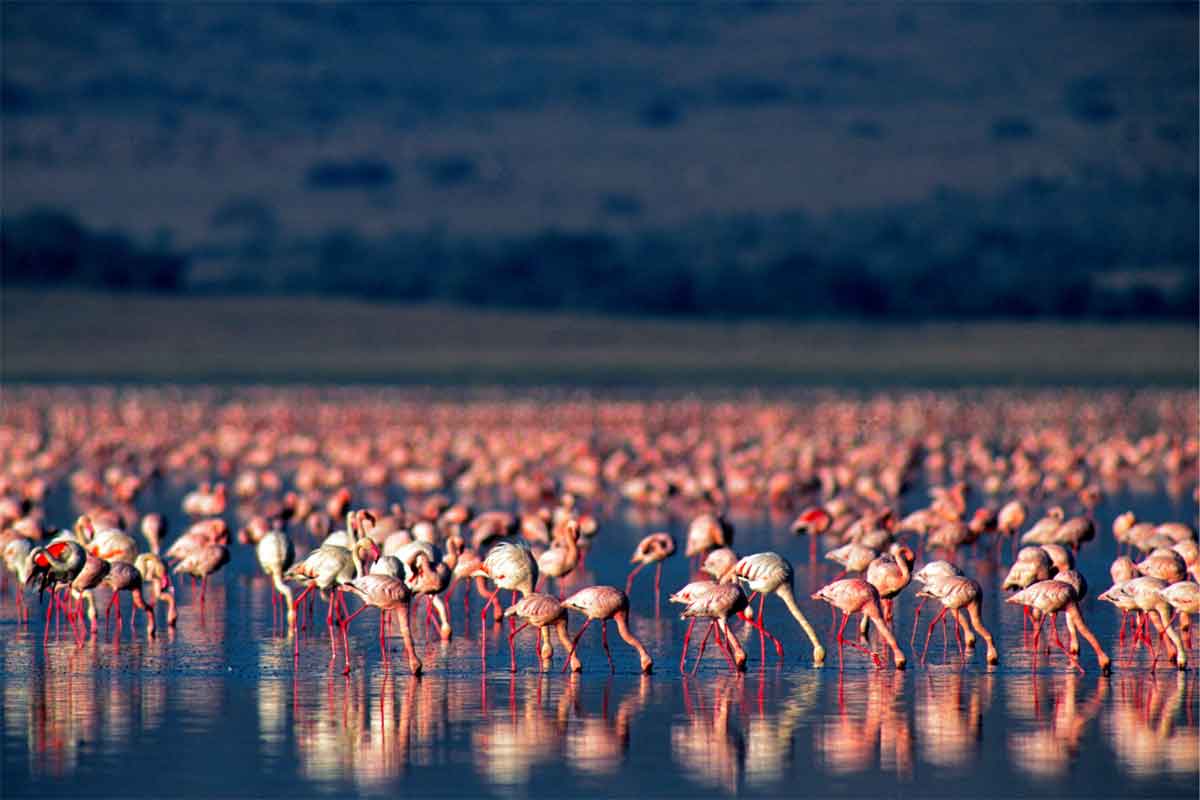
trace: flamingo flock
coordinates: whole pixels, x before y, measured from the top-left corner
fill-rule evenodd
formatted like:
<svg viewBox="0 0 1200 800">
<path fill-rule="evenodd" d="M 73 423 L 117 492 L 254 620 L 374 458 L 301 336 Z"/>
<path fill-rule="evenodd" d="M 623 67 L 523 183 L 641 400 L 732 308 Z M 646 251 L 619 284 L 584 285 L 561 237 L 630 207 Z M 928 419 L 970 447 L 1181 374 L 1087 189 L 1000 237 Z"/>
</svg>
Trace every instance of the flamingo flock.
<svg viewBox="0 0 1200 800">
<path fill-rule="evenodd" d="M 1153 671 L 1162 660 L 1186 670 L 1193 645 L 1191 616 L 1200 612 L 1200 553 L 1193 521 L 1146 521 L 1129 511 L 1101 520 L 1101 501 L 1151 483 L 1196 501 L 1200 443 L 1194 431 L 1195 398 L 1176 394 L 1032 396 L 1019 404 L 1002 396 L 927 398 L 917 394 L 858 402 L 819 396 L 810 404 L 579 401 L 432 403 L 385 396 L 190 393 L 29 390 L 14 393 L 0 413 L 0 552 L 18 623 L 29 624 L 33 588 L 44 605 L 43 642 L 63 618 L 77 644 L 98 635 L 97 593 L 123 627 L 122 594 L 127 592 L 149 638 L 158 633 L 157 608 L 165 605 L 168 631 L 178 624 L 176 582 L 191 578 L 202 615 L 210 585 L 233 560 L 252 559 L 270 588 L 273 628 L 289 640 L 295 660 L 314 637 L 314 598 L 323 599 L 331 660 L 352 671 L 350 624 L 369 607 L 377 610 L 381 660 L 389 663 L 391 627 L 396 626 L 411 673 L 426 669 L 414 643 L 420 630 L 446 643 L 471 626 L 471 595 L 479 596 L 480 670 L 487 670 L 487 635 L 507 636 L 510 670 L 518 670 L 517 635 L 532 626 L 536 667 L 555 668 L 554 637 L 562 646 L 562 671 L 580 672 L 584 632 L 596 621 L 610 672 L 619 666 L 608 643 L 608 621 L 632 651 L 631 669 L 650 674 L 656 660 L 637 633 L 643 608 L 659 617 L 664 570 L 687 578 L 667 599 L 687 624 L 679 670 L 684 671 L 696 620 L 709 620 L 692 668 L 697 670 L 710 640 L 734 673 L 751 663 L 742 640 L 758 637 L 758 663 L 789 660 L 776 628 L 767 627 L 768 596 L 778 597 L 812 648 L 800 661 L 819 669 L 834 644 L 843 669 L 848 646 L 877 668 L 926 664 L 935 627 L 952 625 L 959 662 L 966 665 L 981 638 L 989 669 L 1019 653 L 1037 663 L 1045 635 L 1060 650 L 1067 669 L 1081 670 L 1079 637 L 1106 674 L 1115 663 L 1084 617 L 1100 600 L 1122 613 L 1118 647 L 1125 648 L 1126 620 L 1133 617 L 1127 665 L 1144 649 Z M 637 542 L 623 586 L 594 583 L 587 556 L 628 546 L 605 535 L 606 523 L 619 513 L 657 529 Z M 1119 553 L 1104 591 L 1092 598 L 1077 555 L 1108 530 Z M 1021 607 L 1022 643 L 1002 651 L 983 614 L 989 604 Z M 773 549 L 738 553 L 738 520 L 756 512 L 772 518 Z M 63 486 L 79 513 L 62 529 L 46 515 L 47 497 Z M 895 603 L 908 596 L 919 603 L 905 654 L 898 634 Z M 809 619 L 824 603 L 842 616 L 823 637 Z M 916 652 L 921 605 L 940 605 Z M 159 505 L 165 485 L 183 497 L 177 509 Z M 464 612 L 457 622 L 451 601 L 461 585 Z M 653 565 L 653 590 L 634 579 Z M 1058 633 L 1058 614 L 1065 618 L 1067 644 Z M 172 519 L 188 522 L 171 538 Z M 683 533 L 681 554 L 671 524 Z"/>
</svg>

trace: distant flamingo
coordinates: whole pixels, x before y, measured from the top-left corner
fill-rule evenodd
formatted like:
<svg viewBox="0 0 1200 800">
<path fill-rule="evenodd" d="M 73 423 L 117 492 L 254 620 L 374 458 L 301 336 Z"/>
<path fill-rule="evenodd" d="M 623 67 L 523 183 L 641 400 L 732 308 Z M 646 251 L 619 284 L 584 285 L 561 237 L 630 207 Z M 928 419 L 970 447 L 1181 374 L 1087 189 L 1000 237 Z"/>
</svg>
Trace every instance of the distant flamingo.
<svg viewBox="0 0 1200 800">
<path fill-rule="evenodd" d="M 690 558 L 704 554 L 711 550 L 732 545 L 734 534 L 733 526 L 722 516 L 710 514 L 703 514 L 692 520 L 688 529 L 685 556 Z"/>
<path fill-rule="evenodd" d="M 167 566 L 157 554 L 150 552 L 140 553 L 135 561 L 134 565 L 141 575 L 144 586 L 149 586 L 153 592 L 152 610 L 160 600 L 165 600 L 168 606 L 167 623 L 169 627 L 175 627 L 178 618 L 173 587 L 170 581 Z"/>
<path fill-rule="evenodd" d="M 255 546 L 256 557 L 263 572 L 271 579 L 275 591 L 272 594 L 273 622 L 278 599 L 281 598 L 286 604 L 288 629 L 292 630 L 295 626 L 295 613 L 292 590 L 284 581 L 283 577 L 294 561 L 294 545 L 286 533 L 280 530 L 273 530 L 264 534 Z"/>
<path fill-rule="evenodd" d="M 577 519 L 567 517 L 560 525 L 556 525 L 552 546 L 542 553 L 537 560 L 538 572 L 542 579 L 549 578 L 555 579 L 555 585 L 560 595 L 562 579 L 574 571 L 579 562 L 580 552 L 578 543 L 579 533 L 579 524 Z"/>
<path fill-rule="evenodd" d="M 200 603 L 203 608 L 205 600 L 208 578 L 230 561 L 229 549 L 222 545 L 213 544 L 204 546 L 195 551 L 174 566 L 172 573 L 183 573 L 199 579 L 201 583 Z"/>
<path fill-rule="evenodd" d="M 674 554 L 676 550 L 675 541 L 668 532 L 658 532 L 649 535 L 640 540 L 629 562 L 636 565 L 628 575 L 625 590 L 627 594 L 630 592 L 634 578 L 644 567 L 652 563 L 656 565 L 654 585 L 654 591 L 657 605 L 660 590 L 663 561 Z"/>
<path fill-rule="evenodd" d="M 816 563 L 816 557 L 817 539 L 831 528 L 833 521 L 832 515 L 822 507 L 810 507 L 800 513 L 791 526 L 792 533 L 798 535 L 807 535 L 809 539 L 809 563 Z"/>
</svg>

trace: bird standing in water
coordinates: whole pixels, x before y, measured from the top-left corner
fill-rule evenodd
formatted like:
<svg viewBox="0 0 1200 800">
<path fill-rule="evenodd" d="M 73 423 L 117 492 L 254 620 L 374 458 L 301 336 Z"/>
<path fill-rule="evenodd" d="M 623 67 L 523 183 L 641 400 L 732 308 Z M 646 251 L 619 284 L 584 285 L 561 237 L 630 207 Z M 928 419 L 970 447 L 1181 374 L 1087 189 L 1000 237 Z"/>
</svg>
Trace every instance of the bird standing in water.
<svg viewBox="0 0 1200 800">
<path fill-rule="evenodd" d="M 567 609 L 557 598 L 546 594 L 534 593 L 525 596 L 504 612 L 506 617 L 514 617 L 524 620 L 522 624 L 509 633 L 510 659 L 510 668 L 513 673 L 517 670 L 514 641 L 516 636 L 526 627 L 532 625 L 538 630 L 538 655 L 543 672 L 549 667 L 553 656 L 553 647 L 549 637 L 548 629 L 553 628 L 568 654 L 568 663 L 573 672 L 581 671 L 582 665 L 574 652 L 568 630 Z"/>
<path fill-rule="evenodd" d="M 769 637 L 775 645 L 778 656 L 783 657 L 783 647 L 775 637 L 766 632 L 763 621 L 765 599 L 768 594 L 776 594 L 785 604 L 812 644 L 814 665 L 824 663 L 825 651 L 818 639 L 815 631 L 800 609 L 794 597 L 793 582 L 794 573 L 791 564 L 781 556 L 770 551 L 747 556 L 739 560 L 721 580 L 725 583 L 740 581 L 746 584 L 753 593 L 747 602 L 752 602 L 756 594 L 760 597 L 759 609 L 753 623 L 760 633 L 760 647 L 765 661 L 765 638 Z"/>
<path fill-rule="evenodd" d="M 640 668 L 643 673 L 650 673 L 653 668 L 653 660 L 642 644 L 633 634 L 628 625 L 629 611 L 629 603 L 627 595 L 619 589 L 609 586 L 594 586 L 583 589 L 564 600 L 562 604 L 567 608 L 583 614 L 587 619 L 573 639 L 570 654 L 574 655 L 579 639 L 593 620 L 602 621 L 602 643 L 609 662 L 610 671 L 614 670 L 611 654 L 607 641 L 607 621 L 612 618 L 617 625 L 619 636 L 638 652 L 640 660 Z"/>
<path fill-rule="evenodd" d="M 659 604 L 659 598 L 663 561 L 674 554 L 676 550 L 675 540 L 667 532 L 659 532 L 648 535 L 641 540 L 636 547 L 630 562 L 636 565 L 628 575 L 625 589 L 626 595 L 630 592 L 634 578 L 646 565 L 656 564 L 654 584 L 655 602 L 656 608 Z"/>
<path fill-rule="evenodd" d="M 877 654 L 853 641 L 844 639 L 844 630 L 851 615 L 861 613 L 871 620 L 892 650 L 895 667 L 902 670 L 906 665 L 906 659 L 897 642 L 890 628 L 883 619 L 878 591 L 867 580 L 851 578 L 839 580 L 827 585 L 810 597 L 815 600 L 823 600 L 844 613 L 843 620 L 837 635 L 839 650 L 839 665 L 842 665 L 842 645 L 847 642 L 871 656 L 877 667 L 882 663 Z"/>
<path fill-rule="evenodd" d="M 692 671 L 693 675 L 702 659 L 707 641 L 716 625 L 718 629 L 716 642 L 725 654 L 731 668 L 737 671 L 744 670 L 747 656 L 739 641 L 728 629 L 728 619 L 746 609 L 749 602 L 737 583 L 719 583 L 711 581 L 698 581 L 689 584 L 670 597 L 670 602 L 685 604 L 681 619 L 690 619 L 680 658 L 680 673 L 684 672 L 688 645 L 696 619 L 701 617 L 713 619 L 701 641 L 699 651 Z M 726 651 L 727 646 L 733 655 Z"/>
</svg>

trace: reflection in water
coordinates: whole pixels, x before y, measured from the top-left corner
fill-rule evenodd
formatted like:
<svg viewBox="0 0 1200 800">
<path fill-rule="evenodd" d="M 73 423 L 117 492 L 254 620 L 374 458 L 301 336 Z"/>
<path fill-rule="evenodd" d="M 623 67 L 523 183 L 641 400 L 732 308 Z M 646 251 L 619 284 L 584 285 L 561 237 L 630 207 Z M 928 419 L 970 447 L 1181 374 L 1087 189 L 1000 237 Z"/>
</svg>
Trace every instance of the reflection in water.
<svg viewBox="0 0 1200 800">
<path fill-rule="evenodd" d="M 832 774 L 846 774 L 877 770 L 903 778 L 911 777 L 913 737 L 907 714 L 904 690 L 905 673 L 891 670 L 874 670 L 865 672 L 838 673 L 838 713 L 824 721 L 817 731 L 814 746 L 822 759 L 822 765 Z"/>
<path fill-rule="evenodd" d="M 1099 711 L 1108 695 L 1109 683 L 1107 678 L 1084 678 L 1072 672 L 1040 676 L 1036 673 L 1009 679 L 1008 694 L 1010 713 L 1025 720 L 1032 718 L 1033 725 L 1023 724 L 1008 732 L 1008 749 L 1013 760 L 1019 769 L 1033 777 L 1043 779 L 1063 777 L 1078 753 L 1080 742 L 1089 724 Z M 1080 688 L 1085 682 L 1093 685 L 1085 701 L 1080 702 Z"/>
<path fill-rule="evenodd" d="M 682 767 L 687 777 L 706 786 L 716 787 L 728 793 L 734 793 L 739 785 L 745 748 L 743 737 L 738 729 L 730 727 L 730 712 L 745 677 L 723 674 L 718 676 L 708 685 L 698 684 L 689 678 L 684 678 L 682 685 L 687 721 L 673 726 L 671 733 L 672 752 L 675 759 Z"/>
<path fill-rule="evenodd" d="M 915 723 L 922 757 L 926 762 L 941 767 L 961 769 L 973 765 L 978 756 L 982 738 L 982 716 L 991 706 L 995 678 L 994 674 L 964 674 L 958 671 L 920 674 L 916 679 Z"/>
<path fill-rule="evenodd" d="M 700 679 L 565 676 L 531 673 L 481 678 L 429 675 L 419 678 L 389 670 L 292 672 L 288 647 L 264 640 L 254 651 L 255 703 L 248 716 L 258 730 L 247 733 L 273 770 L 292 770 L 305 785 L 350 786 L 361 793 L 389 791 L 420 768 L 472 770 L 479 783 L 526 790 L 536 778 L 566 774 L 613 780 L 630 766 L 632 733 L 668 748 L 661 778 L 733 794 L 745 788 L 776 792 L 794 780 L 811 748 L 817 774 L 843 777 L 881 775 L 908 782 L 922 766 L 963 772 L 980 769 L 985 731 L 997 690 L 1004 692 L 1002 733 L 1013 768 L 1040 782 L 1065 780 L 1079 761 L 1083 741 L 1102 716 L 1102 749 L 1111 748 L 1121 772 L 1143 778 L 1193 780 L 1197 774 L 1196 675 L 1103 677 L 1066 672 L 1010 674 L 992 672 L 861 670 L 840 673 L 768 671 L 734 676 L 719 670 Z M 204 742 L 228 735 L 229 688 L 222 674 L 199 673 L 176 680 L 153 668 L 156 646 L 133 643 L 118 657 L 96 646 L 9 647 L 2 653 L 5 674 L 29 674 L 29 680 L 6 680 L 2 688 L 5 739 L 26 742 L 29 773 L 36 778 L 64 779 L 81 770 L 96 754 L 114 762 L 163 735 L 166 726 Z"/>
<path fill-rule="evenodd" d="M 1197 729 L 1196 706 L 1197 677 L 1194 672 L 1178 672 L 1147 680 L 1143 677 L 1121 676 L 1115 680 L 1114 692 L 1117 702 L 1113 703 L 1105 721 L 1105 727 L 1122 768 L 1132 774 L 1141 777 L 1151 777 L 1164 772 L 1180 777 L 1195 776 L 1200 743 Z"/>
</svg>

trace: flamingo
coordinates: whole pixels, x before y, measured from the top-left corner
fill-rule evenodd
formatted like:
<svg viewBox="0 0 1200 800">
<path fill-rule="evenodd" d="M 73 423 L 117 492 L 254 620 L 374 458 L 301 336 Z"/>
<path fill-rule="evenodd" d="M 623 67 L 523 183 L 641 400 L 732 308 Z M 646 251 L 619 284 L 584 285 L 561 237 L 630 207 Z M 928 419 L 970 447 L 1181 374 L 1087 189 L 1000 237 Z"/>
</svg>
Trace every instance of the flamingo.
<svg viewBox="0 0 1200 800">
<path fill-rule="evenodd" d="M 738 672 L 744 670 L 747 656 L 739 640 L 728 631 L 728 619 L 746 609 L 750 603 L 738 584 L 701 581 L 689 584 L 672 596 L 669 601 L 686 604 L 680 619 L 690 619 L 680 658 L 680 672 L 684 671 L 689 639 L 696 619 L 704 617 L 712 620 L 702 639 L 697 657 L 692 670 L 693 674 L 701 662 L 707 641 L 716 625 L 719 629 L 716 641 L 724 652 L 726 646 L 722 641 L 727 642 L 733 654 L 725 653 L 731 668 Z"/>
<path fill-rule="evenodd" d="M 167 534 L 168 526 L 164 516 L 156 512 L 150 512 L 141 519 L 140 530 L 148 545 L 150 552 L 156 554 L 160 553 L 161 545 Z"/>
<path fill-rule="evenodd" d="M 1156 665 L 1157 653 L 1145 633 L 1147 619 L 1152 624 L 1161 637 L 1166 637 L 1168 658 L 1174 658 L 1179 669 L 1185 669 L 1187 662 L 1187 652 L 1171 624 L 1170 605 L 1161 592 L 1169 586 L 1164 580 L 1150 576 L 1142 576 L 1110 588 L 1103 598 L 1121 607 L 1115 598 L 1128 597 L 1140 613 L 1141 620 L 1135 633 L 1135 642 L 1142 640 L 1152 648 Z"/>
<path fill-rule="evenodd" d="M 207 582 L 209 577 L 230 561 L 230 554 L 228 548 L 223 545 L 210 544 L 196 550 L 174 566 L 172 573 L 184 573 L 200 580 L 201 584 L 200 602 L 202 607 L 205 601 Z"/>
<path fill-rule="evenodd" d="M 734 534 L 733 526 L 722 516 L 711 514 L 703 514 L 692 520 L 688 529 L 685 556 L 690 558 L 704 554 L 711 550 L 732 545 Z"/>
<path fill-rule="evenodd" d="M 452 628 L 444 601 L 439 595 L 448 588 L 451 578 L 451 572 L 444 562 L 439 561 L 435 562 L 431 561 L 425 552 L 418 552 L 413 561 L 404 580 L 406 585 L 412 594 L 426 596 L 432 606 L 436 611 L 440 620 L 439 633 L 442 641 L 449 641 L 452 636 Z M 402 562 L 402 566 L 409 567 Z"/>
<path fill-rule="evenodd" d="M 766 596 L 773 593 L 780 597 L 809 639 L 813 649 L 813 662 L 818 665 L 824 662 L 825 651 L 812 627 L 797 604 L 794 596 L 793 581 L 794 573 L 791 564 L 781 556 L 773 552 L 765 552 L 747 556 L 738 561 L 730 571 L 721 578 L 721 582 L 728 583 L 736 580 L 745 583 L 753 593 L 747 602 L 752 602 L 756 594 L 761 598 L 755 623 L 760 635 L 760 645 L 765 659 L 765 637 L 769 637 L 775 645 L 778 656 L 782 657 L 783 649 L 777 639 L 766 632 L 763 620 Z"/>
<path fill-rule="evenodd" d="M 817 542 L 818 537 L 829 531 L 833 523 L 833 517 L 828 511 L 820 507 L 811 507 L 802 511 L 791 525 L 791 532 L 796 535 L 807 535 L 809 539 L 809 563 L 815 563 Z"/>
<path fill-rule="evenodd" d="M 85 535 L 85 549 L 92 555 L 108 561 L 122 561 L 132 564 L 138 552 L 138 548 L 134 539 L 117 528 L 102 528 L 98 531 L 94 528 L 91 520 L 86 514 L 78 519 L 76 530 Z"/>
<path fill-rule="evenodd" d="M 881 662 L 878 655 L 855 642 L 844 638 L 843 633 L 850 616 L 855 613 L 861 613 L 870 618 L 885 640 L 892 651 L 894 664 L 897 669 L 903 669 L 906 665 L 906 659 L 889 627 L 882 617 L 879 595 L 875 587 L 865 580 L 856 578 L 833 581 L 811 596 L 812 600 L 823 600 L 843 613 L 843 620 L 837 635 L 839 650 L 839 668 L 842 663 L 842 648 L 846 642 L 870 655 L 876 666 L 880 666 Z"/>
<path fill-rule="evenodd" d="M 175 627 L 178 618 L 173 587 L 170 581 L 167 566 L 158 554 L 151 552 L 143 552 L 135 560 L 134 565 L 142 577 L 143 585 L 152 587 L 154 594 L 152 608 L 156 606 L 159 600 L 164 598 L 168 606 L 167 623 L 169 627 Z"/>
<path fill-rule="evenodd" d="M 15 579 L 14 592 L 17 608 L 18 621 L 22 622 L 28 619 L 28 610 L 25 605 L 23 589 L 29 578 L 29 570 L 32 566 L 29 556 L 33 546 L 29 539 L 22 536 L 16 536 L 5 544 L 1 552 L 6 570 L 13 573 Z"/>
<path fill-rule="evenodd" d="M 916 558 L 910 548 L 894 543 L 887 553 L 882 554 L 871 562 L 866 570 L 865 579 L 875 587 L 879 593 L 883 606 L 884 618 L 889 624 L 893 624 L 893 598 L 899 595 L 908 585 L 912 578 L 912 566 Z M 860 633 L 866 634 L 867 619 L 863 617 Z"/>
<path fill-rule="evenodd" d="M 999 663 L 998 653 L 991 635 L 983 624 L 981 614 L 982 588 L 977 581 L 965 576 L 945 576 L 931 579 L 918 593 L 919 597 L 937 598 L 944 608 L 929 626 L 922 655 L 922 662 L 928 649 L 930 636 L 938 621 L 945 616 L 947 611 L 951 611 L 956 624 L 956 642 L 960 639 L 964 630 L 966 635 L 966 648 L 971 648 L 975 643 L 975 637 L 962 617 L 961 610 L 967 608 L 970 623 L 985 641 L 987 645 L 986 661 L 991 666 Z"/>
<path fill-rule="evenodd" d="M 93 637 L 97 627 L 97 616 L 94 597 L 92 591 L 101 584 L 110 571 L 110 563 L 89 553 L 82 569 L 70 584 L 71 596 L 79 605 L 86 601 L 88 608 L 88 617 Z"/>
<path fill-rule="evenodd" d="M 1063 611 L 1067 614 L 1068 626 L 1073 626 L 1083 635 L 1095 652 L 1100 668 L 1105 674 L 1109 673 L 1111 661 L 1096 638 L 1086 624 L 1078 607 L 1074 588 L 1065 582 L 1053 580 L 1041 580 L 1030 585 L 1006 599 L 1006 603 L 1035 608 L 1044 615 L 1050 615 L 1056 645 L 1066 653 L 1072 665 L 1078 668 L 1078 663 L 1059 639 L 1054 621 L 1058 612 Z M 1038 623 L 1034 637 L 1035 649 L 1044 617 Z"/>
<path fill-rule="evenodd" d="M 924 585 L 937 578 L 947 577 L 964 576 L 963 571 L 955 565 L 947 561 L 941 560 L 936 560 L 926 564 L 912 574 L 912 580 Z M 914 646 L 918 623 L 922 609 L 928 598 L 921 596 L 919 591 L 917 596 L 920 600 L 914 613 L 914 621 L 910 638 L 910 647 Z M 945 622 L 943 617 L 943 628 L 945 631 Z"/>
<path fill-rule="evenodd" d="M 292 590 L 284 581 L 284 576 L 295 560 L 294 546 L 289 536 L 281 530 L 271 530 L 261 537 L 255 547 L 255 551 L 258 562 L 264 574 L 271 579 L 274 589 L 272 594 L 273 608 L 273 625 L 277 601 L 280 597 L 286 604 L 288 629 L 292 630 L 295 626 L 295 613 Z"/>
<path fill-rule="evenodd" d="M 364 574 L 362 555 L 378 556 L 378 547 L 370 537 L 362 537 L 353 542 L 349 549 L 336 545 L 322 545 L 307 555 L 304 560 L 288 569 L 284 576 L 285 581 L 306 583 L 305 588 L 293 603 L 293 609 L 297 608 L 312 589 L 316 588 L 327 601 L 327 612 L 326 621 L 332 636 L 332 626 L 334 621 L 335 605 L 340 595 L 335 592 L 337 588 Z M 349 530 L 356 531 L 352 515 L 348 515 L 347 524 Z M 295 650 L 298 654 L 298 638 Z"/>
<path fill-rule="evenodd" d="M 187 494 L 182 501 L 182 506 L 184 513 L 191 517 L 219 517 L 224 513 L 226 504 L 226 488 L 224 483 L 217 483 L 215 487 L 205 482 L 200 488 Z"/>
<path fill-rule="evenodd" d="M 506 542 L 500 542 L 491 549 L 483 562 L 471 573 L 471 577 L 481 577 L 491 579 L 496 588 L 489 597 L 481 613 L 481 622 L 486 619 L 488 608 L 495 603 L 497 606 L 495 619 L 498 623 L 503 616 L 496 599 L 502 589 L 527 595 L 533 593 L 538 578 L 538 566 L 528 549 L 522 546 Z"/>
<path fill-rule="evenodd" d="M 653 660 L 642 644 L 631 631 L 628 624 L 629 610 L 629 603 L 627 595 L 619 589 L 609 586 L 593 586 L 581 590 L 562 601 L 563 607 L 583 614 L 587 619 L 573 639 L 570 654 L 574 654 L 578 641 L 591 622 L 598 619 L 602 621 L 602 643 L 612 672 L 614 668 L 607 642 L 607 621 L 612 618 L 615 622 L 620 636 L 639 653 L 641 673 L 648 674 L 653 670 Z"/>
<path fill-rule="evenodd" d="M 103 582 L 112 589 L 113 594 L 109 606 L 116 604 L 117 610 L 118 629 L 121 622 L 121 610 L 119 598 L 120 592 L 127 591 L 131 594 L 134 607 L 145 614 L 147 623 L 147 635 L 154 637 L 156 629 L 155 619 L 152 610 L 143 598 L 143 583 L 141 574 L 134 565 L 127 562 L 119 561 L 111 563 Z M 133 618 L 131 615 L 131 629 Z"/>
<path fill-rule="evenodd" d="M 674 554 L 676 550 L 676 543 L 669 533 L 663 532 L 657 532 L 649 535 L 640 540 L 634 551 L 630 563 L 636 565 L 628 575 L 625 590 L 627 594 L 630 592 L 634 578 L 644 567 L 650 564 L 656 564 L 654 589 L 657 607 L 661 581 L 662 564 L 664 560 Z M 718 551 L 710 551 L 709 556 Z"/>
<path fill-rule="evenodd" d="M 714 580 L 718 580 L 730 570 L 739 560 L 739 556 L 732 548 L 722 547 L 711 551 L 706 555 L 700 567 L 700 572 L 711 576 Z"/>
<path fill-rule="evenodd" d="M 554 539 L 551 546 L 537 558 L 539 576 L 555 579 L 560 595 L 562 579 L 572 572 L 579 563 L 580 550 L 578 545 L 579 529 L 578 519 L 566 518 L 561 524 L 556 526 Z"/>
<path fill-rule="evenodd" d="M 842 566 L 843 570 L 837 577 L 839 578 L 851 572 L 864 572 L 879 553 L 874 549 L 856 542 L 852 542 L 825 553 L 825 558 Z"/>
<path fill-rule="evenodd" d="M 60 590 L 67 590 L 70 584 L 79 574 L 86 563 L 87 554 L 83 547 L 72 538 L 61 538 L 44 547 L 40 546 L 32 548 L 27 558 L 27 584 L 37 580 L 41 590 L 51 588 L 52 601 L 47 608 L 43 639 L 45 641 L 49 633 L 51 613 L 61 605 L 55 598 Z M 68 612 L 68 617 L 74 631 L 75 623 L 75 615 Z"/>
<path fill-rule="evenodd" d="M 1046 515 L 1037 521 L 1032 528 L 1020 537 L 1021 544 L 1044 544 L 1051 543 L 1056 532 L 1063 523 L 1065 516 L 1064 510 L 1057 505 L 1047 510 Z"/>
<path fill-rule="evenodd" d="M 1157 578 L 1168 584 L 1184 580 L 1188 577 L 1187 565 L 1182 555 L 1172 549 L 1159 548 L 1152 551 L 1150 555 L 1135 565 L 1138 571 L 1143 575 Z"/>
<path fill-rule="evenodd" d="M 1192 581 L 1180 581 L 1169 585 L 1159 590 L 1160 594 L 1175 611 L 1175 615 L 1181 616 L 1182 620 L 1187 621 L 1190 615 L 1200 613 L 1200 583 Z M 1180 625 L 1185 631 L 1189 629 L 1189 625 Z M 1190 632 L 1188 636 L 1190 642 Z"/>
<path fill-rule="evenodd" d="M 344 675 L 350 672 L 347 631 L 354 618 L 368 607 L 378 608 L 380 612 L 379 640 L 382 657 L 387 658 L 386 641 L 384 631 L 384 617 L 389 611 L 400 610 L 398 615 L 401 637 L 405 647 L 411 673 L 415 676 L 421 675 L 423 666 L 414 649 L 408 619 L 408 606 L 411 595 L 403 580 L 389 576 L 368 574 L 359 576 L 343 584 L 344 589 L 356 595 L 363 601 L 364 605 L 341 621 L 340 626 L 345 652 Z"/>
<path fill-rule="evenodd" d="M 504 616 L 520 618 L 524 622 L 509 633 L 511 671 L 516 672 L 517 667 L 516 662 L 514 639 L 525 627 L 531 625 L 538 629 L 538 650 L 542 671 L 548 668 L 553 657 L 553 648 L 547 629 L 553 627 L 561 643 L 569 655 L 568 663 L 573 672 L 580 672 L 583 666 L 574 652 L 569 634 L 566 607 L 555 597 L 545 594 L 534 593 L 526 595 L 504 612 Z"/>
</svg>

